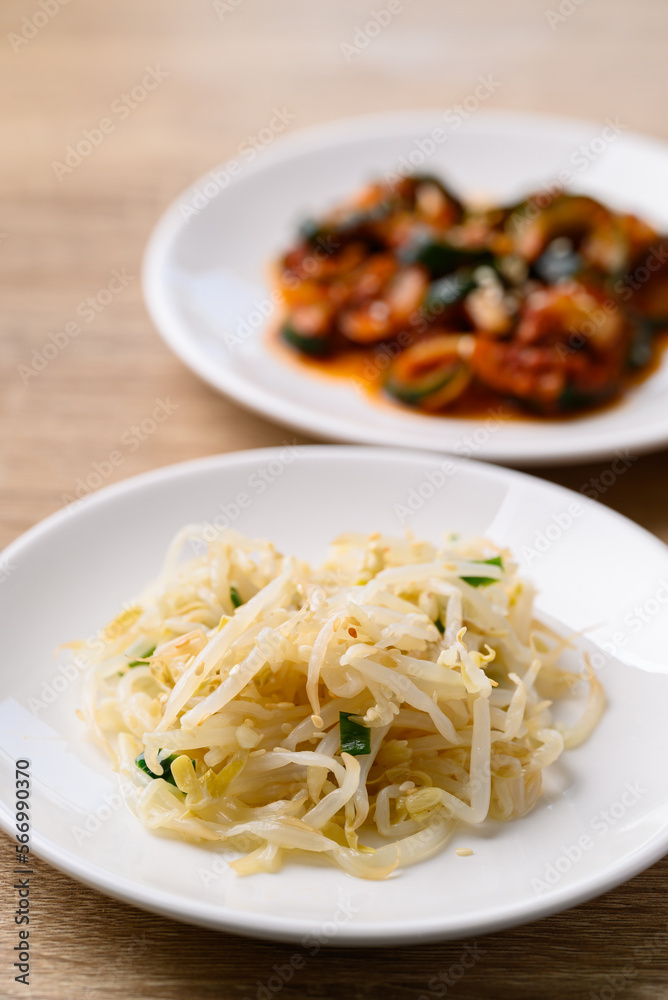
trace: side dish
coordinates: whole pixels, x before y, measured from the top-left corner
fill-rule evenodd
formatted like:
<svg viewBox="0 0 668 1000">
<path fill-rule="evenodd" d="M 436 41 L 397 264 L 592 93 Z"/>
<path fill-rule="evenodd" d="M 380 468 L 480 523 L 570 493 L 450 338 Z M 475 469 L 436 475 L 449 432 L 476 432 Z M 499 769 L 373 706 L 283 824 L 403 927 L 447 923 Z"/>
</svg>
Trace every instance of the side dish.
<svg viewBox="0 0 668 1000">
<path fill-rule="evenodd" d="M 416 175 L 371 185 L 321 219 L 305 223 L 294 245 L 279 260 L 277 280 L 284 304 L 281 338 L 309 361 L 331 371 L 337 359 L 364 358 L 370 386 L 380 384 L 392 399 L 430 413 L 506 401 L 527 412 L 548 416 L 587 409 L 616 398 L 641 373 L 650 371 L 657 351 L 657 332 L 668 326 L 668 255 L 656 230 L 635 216 L 615 212 L 590 197 L 558 191 L 535 194 L 515 206 L 468 208 L 437 177 Z"/>
<path fill-rule="evenodd" d="M 176 536 L 161 576 L 94 639 L 71 644 L 88 659 L 83 716 L 120 771 L 124 796 L 142 822 L 202 842 L 223 842 L 246 855 L 231 863 L 239 874 L 276 870 L 287 855 L 322 854 L 356 877 L 381 878 L 444 847 L 455 826 L 522 817 L 540 796 L 543 769 L 590 734 L 605 706 L 601 686 L 588 664 L 579 676 L 558 665 L 568 641 L 534 618 L 532 585 L 518 577 L 511 554 L 482 539 L 450 540 L 441 548 L 418 540 L 348 534 L 337 538 L 320 568 L 280 554 L 271 543 L 204 526 L 190 526 Z M 554 721 L 551 700 L 583 694 L 575 724 Z"/>
</svg>

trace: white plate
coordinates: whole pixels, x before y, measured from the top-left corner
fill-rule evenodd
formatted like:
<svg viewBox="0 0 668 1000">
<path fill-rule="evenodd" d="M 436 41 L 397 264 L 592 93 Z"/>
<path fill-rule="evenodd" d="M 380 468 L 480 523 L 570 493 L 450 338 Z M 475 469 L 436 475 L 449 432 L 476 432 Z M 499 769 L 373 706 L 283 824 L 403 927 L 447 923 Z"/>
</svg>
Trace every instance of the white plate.
<svg viewBox="0 0 668 1000">
<path fill-rule="evenodd" d="M 167 343 L 190 368 L 226 395 L 274 420 L 328 439 L 422 448 L 513 464 L 569 462 L 607 457 L 620 447 L 639 452 L 668 444 L 668 355 L 658 371 L 609 410 L 563 422 L 514 419 L 503 423 L 421 415 L 358 392 L 350 382 L 309 372 L 286 352 L 267 347 L 264 327 L 277 311 L 267 282 L 268 264 L 293 241 L 296 225 L 305 215 L 320 212 L 367 181 L 401 164 L 401 157 L 419 158 L 418 142 L 444 126 L 448 136 L 419 167 L 440 173 L 465 197 L 484 193 L 505 202 L 554 182 L 561 170 L 571 171 L 573 188 L 593 195 L 617 208 L 636 212 L 668 231 L 668 148 L 619 127 L 520 114 L 476 112 L 458 130 L 444 124 L 442 111 L 383 114 L 335 122 L 279 139 L 250 162 L 235 161 L 240 171 L 229 180 L 229 163 L 204 176 L 169 208 L 153 232 L 145 257 L 144 290 L 149 312 Z"/>
<path fill-rule="evenodd" d="M 375 449 L 318 446 L 293 452 L 275 449 L 205 459 L 151 473 L 106 489 L 38 525 L 7 549 L 2 562 L 6 578 L 0 588 L 3 647 L 0 677 L 0 823 L 10 831 L 15 758 L 32 760 L 33 848 L 43 858 L 103 892 L 183 920 L 249 935 L 300 941 L 309 935 L 334 944 L 387 944 L 472 935 L 533 919 L 601 893 L 651 864 L 668 850 L 668 729 L 665 724 L 668 578 L 668 550 L 649 534 L 602 506 L 553 485 L 516 472 L 461 460 L 445 467 L 437 456 Z M 186 522 L 231 518 L 239 531 L 271 537 L 280 547 L 317 560 L 330 539 L 341 530 L 400 532 L 400 507 L 417 508 L 407 521 L 418 535 L 438 540 L 446 529 L 487 534 L 521 554 L 540 590 L 539 607 L 571 631 L 598 625 L 594 635 L 610 652 L 593 654 L 611 703 L 592 739 L 551 768 L 545 794 L 532 814 L 518 822 L 463 829 L 444 852 L 379 884 L 355 880 L 332 866 L 291 862 L 278 874 L 238 878 L 215 851 L 148 831 L 119 801 L 115 776 L 74 715 L 81 695 L 79 673 L 54 664 L 55 646 L 98 629 L 155 574 L 171 535 Z M 236 517 L 233 505 L 243 491 L 250 501 Z M 472 846 L 474 856 L 457 857 L 459 846 Z"/>
</svg>

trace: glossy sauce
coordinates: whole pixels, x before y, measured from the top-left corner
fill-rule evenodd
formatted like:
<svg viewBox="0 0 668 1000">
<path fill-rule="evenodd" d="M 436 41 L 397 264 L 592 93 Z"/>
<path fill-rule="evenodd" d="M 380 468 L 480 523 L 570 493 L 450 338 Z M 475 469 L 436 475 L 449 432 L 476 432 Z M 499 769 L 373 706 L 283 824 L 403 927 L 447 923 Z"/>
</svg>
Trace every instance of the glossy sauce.
<svg viewBox="0 0 668 1000">
<path fill-rule="evenodd" d="M 280 336 L 280 324 L 269 328 L 265 338 L 266 345 L 284 361 L 315 377 L 352 381 L 377 403 L 434 417 L 451 417 L 473 419 L 487 418 L 492 413 L 503 418 L 554 422 L 572 421 L 588 414 L 603 412 L 615 407 L 630 389 L 642 383 L 659 368 L 664 350 L 668 345 L 668 330 L 659 331 L 655 337 L 653 357 L 648 365 L 625 376 L 620 391 L 599 404 L 570 412 L 552 415 L 534 412 L 474 380 L 460 396 L 444 410 L 436 413 L 416 407 L 408 407 L 388 395 L 383 389 L 388 368 L 401 349 L 388 343 L 376 347 L 351 349 L 329 357 L 320 358 L 304 355 L 286 343 Z"/>
</svg>

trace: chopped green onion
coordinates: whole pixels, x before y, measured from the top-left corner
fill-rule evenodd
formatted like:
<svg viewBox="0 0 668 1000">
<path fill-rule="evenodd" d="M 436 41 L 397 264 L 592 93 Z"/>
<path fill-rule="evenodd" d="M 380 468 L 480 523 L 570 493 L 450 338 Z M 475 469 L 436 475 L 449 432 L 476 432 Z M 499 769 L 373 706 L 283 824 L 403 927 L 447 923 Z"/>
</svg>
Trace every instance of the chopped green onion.
<svg viewBox="0 0 668 1000">
<path fill-rule="evenodd" d="M 239 607 L 244 603 L 240 596 L 239 592 L 235 586 L 230 586 L 230 598 L 233 605 L 235 609 Z"/>
<path fill-rule="evenodd" d="M 157 645 L 153 645 L 145 652 L 141 658 L 134 660 L 129 662 L 128 667 L 132 668 L 145 665 L 144 661 L 150 657 L 155 651 Z"/>
<path fill-rule="evenodd" d="M 356 713 L 340 712 L 339 715 L 340 719 L 341 751 L 346 752 L 354 756 L 370 754 L 370 730 L 356 722 L 350 720 L 350 716 Z"/>
<path fill-rule="evenodd" d="M 499 581 L 495 578 L 480 576 L 481 577 L 474 576 L 476 577 L 462 577 L 460 578 L 470 585 L 475 587 L 486 586 Z M 484 560 L 472 560 L 473 562 L 497 566 L 503 569 L 502 560 L 500 556 L 498 556 Z"/>
<path fill-rule="evenodd" d="M 136 765 L 152 778 L 162 778 L 176 787 L 176 783 L 171 772 L 171 766 L 180 754 L 175 753 L 167 756 L 162 760 L 159 756 L 159 761 L 163 768 L 163 774 L 159 775 L 151 771 L 146 761 L 144 751 L 135 760 Z M 160 749 L 159 754 L 163 752 Z"/>
<path fill-rule="evenodd" d="M 440 619 L 436 619 L 434 623 L 441 635 L 443 635 L 445 630 L 445 627 L 443 623 Z"/>
</svg>

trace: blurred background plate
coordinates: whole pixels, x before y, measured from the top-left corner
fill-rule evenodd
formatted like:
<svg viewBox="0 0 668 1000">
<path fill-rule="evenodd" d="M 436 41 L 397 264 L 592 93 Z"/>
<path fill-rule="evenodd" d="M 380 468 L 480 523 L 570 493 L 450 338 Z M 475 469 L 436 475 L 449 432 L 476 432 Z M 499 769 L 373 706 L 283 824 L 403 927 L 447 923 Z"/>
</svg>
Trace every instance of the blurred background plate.
<svg viewBox="0 0 668 1000">
<path fill-rule="evenodd" d="M 565 420 L 479 420 L 422 415 L 359 392 L 352 381 L 313 373 L 269 341 L 267 330 L 278 313 L 268 280 L 270 263 L 291 243 L 298 222 L 357 190 L 362 183 L 409 165 L 441 175 L 465 198 L 482 196 L 509 202 L 535 190 L 549 189 L 563 170 L 573 178 L 569 188 L 597 197 L 614 208 L 639 214 L 662 231 L 668 230 L 668 146 L 630 133 L 619 119 L 595 124 L 545 116 L 479 111 L 467 119 L 435 110 L 378 114 L 343 120 L 292 134 L 271 146 L 239 172 L 239 159 L 212 169 L 174 202 L 155 228 L 145 255 L 144 293 L 151 316 L 168 345 L 199 376 L 236 401 L 280 423 L 329 439 L 424 448 L 510 464 L 562 463 L 609 457 L 621 448 L 644 452 L 668 443 L 668 356 L 652 375 L 611 408 Z M 433 130 L 443 130 L 445 140 L 433 142 Z"/>
</svg>

